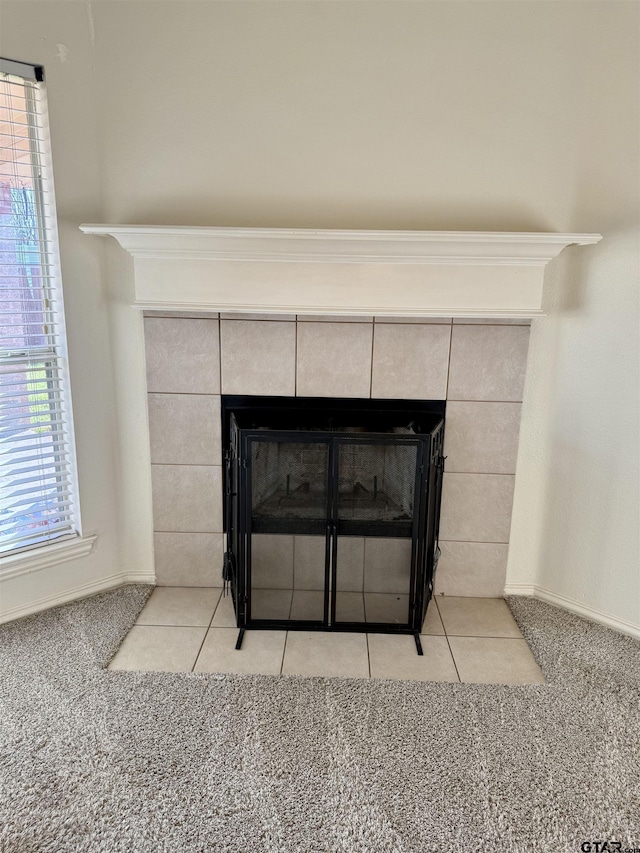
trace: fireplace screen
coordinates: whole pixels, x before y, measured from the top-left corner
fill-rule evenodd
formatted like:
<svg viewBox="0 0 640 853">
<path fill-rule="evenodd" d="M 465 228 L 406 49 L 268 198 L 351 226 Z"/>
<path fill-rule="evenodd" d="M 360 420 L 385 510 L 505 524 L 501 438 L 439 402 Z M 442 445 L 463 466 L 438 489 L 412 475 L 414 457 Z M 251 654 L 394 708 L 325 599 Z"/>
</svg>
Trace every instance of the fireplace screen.
<svg viewBox="0 0 640 853">
<path fill-rule="evenodd" d="M 227 550 L 224 573 L 231 588 L 240 634 L 249 627 L 299 628 L 330 630 L 397 631 L 414 634 L 420 652 L 419 635 L 431 594 L 439 550 L 437 542 L 443 459 L 444 402 L 223 397 Z"/>
</svg>

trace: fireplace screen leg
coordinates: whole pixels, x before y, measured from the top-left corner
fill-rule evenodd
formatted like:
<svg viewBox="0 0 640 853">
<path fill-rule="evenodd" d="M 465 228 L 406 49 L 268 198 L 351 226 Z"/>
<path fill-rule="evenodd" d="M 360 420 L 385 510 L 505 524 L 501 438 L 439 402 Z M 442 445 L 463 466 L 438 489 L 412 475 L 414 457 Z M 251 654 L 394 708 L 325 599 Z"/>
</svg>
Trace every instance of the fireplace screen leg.
<svg viewBox="0 0 640 853">
<path fill-rule="evenodd" d="M 246 630 L 242 629 L 239 632 L 237 640 L 235 647 L 236 650 L 240 650 L 242 645 L 244 635 L 245 631 Z"/>
<path fill-rule="evenodd" d="M 419 634 L 417 632 L 414 636 L 417 652 L 418 655 L 421 656 L 423 655 L 423 651 L 421 643 Z"/>
</svg>

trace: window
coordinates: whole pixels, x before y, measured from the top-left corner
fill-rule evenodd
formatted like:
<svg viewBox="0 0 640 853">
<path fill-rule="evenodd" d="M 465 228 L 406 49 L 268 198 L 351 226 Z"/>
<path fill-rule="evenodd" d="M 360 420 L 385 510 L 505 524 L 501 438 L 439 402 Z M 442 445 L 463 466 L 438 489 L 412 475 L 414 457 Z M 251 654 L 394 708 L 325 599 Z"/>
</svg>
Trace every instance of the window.
<svg viewBox="0 0 640 853">
<path fill-rule="evenodd" d="M 63 311 L 45 93 L 42 68 L 0 58 L 0 557 L 77 534 L 75 474 Z"/>
</svg>

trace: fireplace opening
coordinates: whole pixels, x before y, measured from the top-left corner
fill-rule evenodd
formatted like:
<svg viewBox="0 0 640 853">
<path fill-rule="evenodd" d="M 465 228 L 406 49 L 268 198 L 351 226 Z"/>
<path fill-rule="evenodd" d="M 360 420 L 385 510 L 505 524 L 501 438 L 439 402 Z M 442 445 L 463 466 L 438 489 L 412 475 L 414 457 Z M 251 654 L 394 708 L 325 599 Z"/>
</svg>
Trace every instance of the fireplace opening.
<svg viewBox="0 0 640 853">
<path fill-rule="evenodd" d="M 438 534 L 442 484 L 445 401 L 428 401 L 228 396 L 222 396 L 226 548 L 223 575 L 232 596 L 239 633 L 237 649 L 246 629 L 259 628 L 413 633 L 418 653 L 422 653 L 419 637 L 432 593 L 439 553 Z"/>
</svg>

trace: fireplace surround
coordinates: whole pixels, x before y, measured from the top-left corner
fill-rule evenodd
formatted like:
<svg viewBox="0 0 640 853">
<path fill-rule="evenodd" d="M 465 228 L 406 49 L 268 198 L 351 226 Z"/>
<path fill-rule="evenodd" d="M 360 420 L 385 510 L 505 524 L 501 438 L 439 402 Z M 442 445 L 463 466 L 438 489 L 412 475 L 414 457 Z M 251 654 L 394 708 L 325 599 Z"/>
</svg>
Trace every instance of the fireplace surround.
<svg viewBox="0 0 640 853">
<path fill-rule="evenodd" d="M 262 628 L 413 633 L 419 655 L 423 653 L 419 635 L 433 591 L 433 582 L 439 556 L 438 533 L 443 469 L 444 401 L 422 401 L 222 396 L 226 549 L 223 574 L 232 594 L 241 644 L 245 628 Z M 379 564 L 365 556 L 383 546 L 386 556 Z M 295 556 L 291 564 L 281 555 L 288 545 Z"/>
<path fill-rule="evenodd" d="M 137 514 L 153 519 L 156 582 L 161 585 L 208 586 L 223 554 L 220 394 L 319 397 L 438 399 L 447 401 L 447 471 L 444 475 L 440 537 L 441 555 L 435 589 L 436 594 L 500 597 L 504 589 L 530 319 L 541 316 L 544 269 L 567 245 L 598 243 L 601 235 L 511 234 L 461 232 L 379 232 L 82 225 L 84 233 L 113 236 L 133 259 L 128 269 L 121 264 L 120 316 L 146 356 L 148 413 L 136 402 L 124 433 L 142 438 L 138 425 L 148 417 L 151 478 L 141 476 L 146 448 L 137 441 L 135 493 Z M 145 312 L 143 340 L 143 319 L 129 309 L 132 305 Z"/>
</svg>

